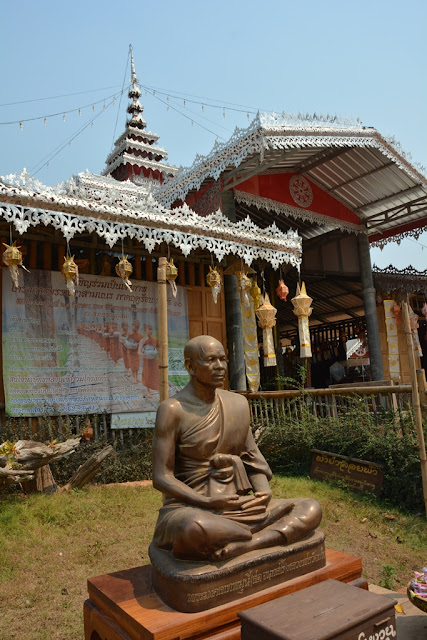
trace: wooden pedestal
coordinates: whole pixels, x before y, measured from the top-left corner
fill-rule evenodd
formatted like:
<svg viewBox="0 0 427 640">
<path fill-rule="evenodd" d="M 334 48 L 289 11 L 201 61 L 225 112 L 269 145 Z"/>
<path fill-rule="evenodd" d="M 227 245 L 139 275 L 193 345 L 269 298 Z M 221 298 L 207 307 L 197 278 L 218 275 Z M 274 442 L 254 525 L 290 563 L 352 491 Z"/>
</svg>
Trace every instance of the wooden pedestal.
<svg viewBox="0 0 427 640">
<path fill-rule="evenodd" d="M 102 575 L 88 580 L 89 599 L 84 603 L 84 616 L 85 640 L 174 640 L 178 638 L 196 640 L 240 640 L 240 621 L 237 614 L 239 612 L 297 591 L 331 578 L 343 582 L 351 582 L 361 578 L 362 564 L 360 558 L 327 549 L 325 567 L 240 599 L 199 613 L 183 613 L 175 611 L 162 602 L 153 590 L 151 584 L 151 564 L 115 573 Z"/>
</svg>

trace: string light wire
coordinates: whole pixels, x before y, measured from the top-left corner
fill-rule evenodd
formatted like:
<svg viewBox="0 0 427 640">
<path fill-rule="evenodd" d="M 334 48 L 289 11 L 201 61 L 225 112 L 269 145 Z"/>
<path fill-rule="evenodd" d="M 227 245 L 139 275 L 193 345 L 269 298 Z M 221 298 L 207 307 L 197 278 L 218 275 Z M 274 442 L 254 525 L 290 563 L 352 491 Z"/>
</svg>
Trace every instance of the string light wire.
<svg viewBox="0 0 427 640">
<path fill-rule="evenodd" d="M 82 106 L 73 109 L 67 110 L 62 110 L 58 112 L 51 114 L 45 115 L 29 118 L 23 118 L 13 121 L 4 122 L 0 122 L 0 125 L 5 125 L 20 124 L 24 122 L 36 121 L 59 116 L 75 112 L 78 112 L 84 109 L 104 102 L 110 99 L 117 97 L 121 92 L 116 92 L 118 93 L 113 94 L 98 101 L 92 102 Z"/>
<path fill-rule="evenodd" d="M 167 95 L 172 96 L 173 94 L 177 94 L 187 99 L 192 98 L 198 98 L 204 106 L 210 106 L 205 103 L 209 102 L 218 103 L 221 109 L 225 105 L 231 105 L 235 107 L 242 107 L 242 112 L 246 112 L 249 110 L 255 112 L 262 111 L 271 112 L 271 110 L 262 108 L 245 105 L 228 101 L 220 101 L 213 98 L 209 98 L 202 96 L 161 88 L 153 87 L 147 87 L 143 86 L 144 89 L 148 89 L 164 94 L 162 95 Z"/>
<path fill-rule="evenodd" d="M 218 123 L 217 123 L 203 115 L 191 109 L 187 108 L 186 107 L 186 112 L 193 114 L 200 118 L 216 126 L 221 128 L 227 132 L 227 133 L 231 134 L 232 132 L 230 129 Z M 170 100 L 167 104 L 170 106 L 171 102 Z M 177 104 L 177 102 L 172 102 L 172 104 Z"/>
<path fill-rule="evenodd" d="M 113 85 L 111 86 L 105 87 L 97 89 L 93 89 L 89 90 L 70 93 L 53 96 L 31 99 L 14 102 L 0 104 L 0 107 L 13 106 L 35 102 L 44 101 L 79 95 L 108 90 L 117 88 L 121 85 Z"/>
<path fill-rule="evenodd" d="M 210 129 L 206 127 L 198 122 L 193 118 L 188 116 L 184 113 L 172 105 L 156 95 L 148 89 L 145 90 L 149 93 L 155 98 L 163 104 L 175 111 L 190 121 L 194 121 L 197 125 L 210 133 L 215 136 L 220 138 L 225 141 L 225 138 L 224 138 Z"/>
<path fill-rule="evenodd" d="M 30 174 L 33 178 L 44 167 L 48 165 L 51 160 L 55 157 L 68 145 L 82 133 L 87 128 L 114 103 L 113 98 L 109 103 L 104 106 L 107 108 L 101 110 L 86 123 L 82 126 L 73 134 L 69 137 L 62 143 L 56 147 L 50 152 L 41 159 L 30 171 Z"/>
<path fill-rule="evenodd" d="M 217 108 L 216 109 L 233 111 L 245 114 L 249 112 L 255 115 L 259 110 L 252 107 L 247 107 L 243 109 L 226 105 L 233 104 L 225 102 L 216 104 L 212 103 L 209 103 L 209 98 L 204 99 L 204 101 L 198 100 L 194 100 L 190 98 L 186 97 L 184 106 L 186 106 L 186 103 L 190 103 L 200 105 L 203 107 Z M 177 99 L 182 100 L 182 97 L 165 92 L 156 90 L 161 95 Z M 142 85 L 141 86 L 143 89 L 151 92 L 155 92 L 153 88 Z"/>
</svg>

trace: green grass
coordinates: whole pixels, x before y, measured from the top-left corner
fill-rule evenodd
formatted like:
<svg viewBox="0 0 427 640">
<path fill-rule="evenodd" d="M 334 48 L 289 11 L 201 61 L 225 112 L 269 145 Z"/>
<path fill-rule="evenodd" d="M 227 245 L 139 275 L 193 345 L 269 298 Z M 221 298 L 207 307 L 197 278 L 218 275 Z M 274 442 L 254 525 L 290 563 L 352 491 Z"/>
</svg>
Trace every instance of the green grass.
<svg viewBox="0 0 427 640">
<path fill-rule="evenodd" d="M 81 491 L 25 497 L 14 495 L 0 497 L 0 640 L 83 640 L 82 604 L 86 598 L 86 581 L 88 577 L 149 563 L 147 554 L 162 496 L 150 487 L 107 487 L 93 485 Z M 326 533 L 326 546 L 348 553 L 362 556 L 364 572 L 369 581 L 379 584 L 386 566 L 386 575 L 393 575 L 397 588 L 403 589 L 413 570 L 427 564 L 427 529 L 425 519 L 388 506 L 375 498 L 353 494 L 344 489 L 305 478 L 275 477 L 271 482 L 275 497 L 313 496 L 321 503 L 324 513 L 321 529 Z M 384 518 L 385 513 L 396 516 L 394 520 Z"/>
</svg>

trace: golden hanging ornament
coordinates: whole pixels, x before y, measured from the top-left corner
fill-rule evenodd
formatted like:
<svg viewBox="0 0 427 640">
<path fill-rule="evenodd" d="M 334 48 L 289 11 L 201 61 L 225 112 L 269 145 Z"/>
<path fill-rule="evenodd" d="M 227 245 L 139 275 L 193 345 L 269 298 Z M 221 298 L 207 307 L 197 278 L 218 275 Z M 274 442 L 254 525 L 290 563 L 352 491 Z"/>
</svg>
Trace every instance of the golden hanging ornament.
<svg viewBox="0 0 427 640">
<path fill-rule="evenodd" d="M 418 332 L 419 322 L 418 315 L 413 311 L 412 307 L 408 303 L 408 309 L 409 315 L 410 325 L 412 336 L 414 352 L 416 356 L 423 357 L 423 353 L 420 342 Z"/>
<path fill-rule="evenodd" d="M 215 268 L 209 267 L 209 271 L 206 277 L 206 281 L 207 285 L 211 288 L 212 294 L 213 299 L 215 304 L 217 303 L 217 299 L 219 294 L 221 290 L 221 276 L 216 267 Z"/>
<path fill-rule="evenodd" d="M 291 301 L 294 307 L 293 313 L 298 317 L 298 324 L 300 344 L 300 358 L 308 358 L 312 356 L 311 348 L 311 344 L 308 319 L 312 312 L 311 304 L 313 299 L 307 295 L 305 284 L 304 281 L 300 287 L 297 283 L 296 295 Z"/>
<path fill-rule="evenodd" d="M 173 296 L 176 297 L 177 293 L 177 287 L 175 281 L 178 275 L 178 268 L 174 265 L 173 257 L 166 263 L 166 280 L 170 283 L 172 291 Z"/>
<path fill-rule="evenodd" d="M 115 269 L 117 274 L 123 281 L 128 290 L 132 292 L 131 286 L 132 284 L 128 277 L 132 274 L 133 270 L 131 263 L 127 260 L 127 256 L 122 255 L 120 261 L 116 265 Z"/>
<path fill-rule="evenodd" d="M 251 287 L 251 279 L 247 275 L 245 271 L 241 270 L 236 272 L 237 284 L 238 289 L 241 293 L 245 304 L 249 304 L 249 298 L 248 293 Z"/>
<path fill-rule="evenodd" d="M 263 340 L 264 362 L 264 367 L 274 366 L 277 364 L 272 330 L 276 323 L 276 317 L 277 309 L 271 305 L 269 297 L 267 293 L 265 293 L 261 304 L 255 312 L 258 319 L 258 323 L 263 331 Z"/>
<path fill-rule="evenodd" d="M 74 282 L 75 280 L 77 287 L 79 283 L 79 272 L 77 264 L 74 261 L 74 256 L 69 255 L 64 257 L 64 263 L 62 267 L 62 272 L 66 280 L 67 288 L 69 292 L 70 297 L 75 297 L 75 286 Z"/>
<path fill-rule="evenodd" d="M 252 298 L 254 306 L 255 311 L 258 309 L 261 304 L 262 293 L 261 290 L 256 281 L 257 280 L 253 278 L 250 290 L 250 294 Z"/>
<path fill-rule="evenodd" d="M 276 293 L 280 300 L 287 301 L 287 296 L 289 293 L 289 289 L 286 284 L 285 284 L 283 279 L 279 279 L 278 287 L 276 289 Z"/>
<path fill-rule="evenodd" d="M 22 253 L 16 245 L 16 241 L 9 245 L 2 243 L 6 248 L 3 254 L 3 262 L 9 269 L 13 283 L 14 287 L 18 288 L 19 284 L 18 279 L 18 266 L 20 266 L 27 271 L 28 271 L 22 262 Z"/>
</svg>

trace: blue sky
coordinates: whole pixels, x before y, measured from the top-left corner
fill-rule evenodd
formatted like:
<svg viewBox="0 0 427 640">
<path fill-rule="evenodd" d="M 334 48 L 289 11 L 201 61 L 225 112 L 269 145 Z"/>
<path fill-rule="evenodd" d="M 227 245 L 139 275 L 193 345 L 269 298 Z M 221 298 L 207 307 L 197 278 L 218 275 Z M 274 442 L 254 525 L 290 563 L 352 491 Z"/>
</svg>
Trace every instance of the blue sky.
<svg viewBox="0 0 427 640">
<path fill-rule="evenodd" d="M 125 72 L 129 43 L 133 45 L 137 73 L 141 84 L 156 89 L 156 96 L 141 94 L 148 128 L 160 135 L 159 144 L 168 149 L 171 164 L 190 165 L 197 153 L 208 153 L 217 137 L 228 139 L 236 126 L 247 126 L 255 109 L 310 113 L 318 112 L 359 117 L 366 126 L 374 126 L 384 135 L 394 135 L 415 160 L 427 166 L 427 85 L 425 81 L 427 4 L 424 0 L 375 0 L 355 2 L 308 0 L 299 3 L 286 0 L 214 0 L 169 0 L 128 3 L 93 0 L 23 0 L 19 3 L 3 0 L 1 6 L 3 64 L 0 98 L 0 123 L 34 118 L 42 119 L 13 125 L 0 125 L 0 175 L 19 172 L 24 166 L 45 184 L 56 184 L 81 171 L 101 172 L 113 141 L 123 132 L 127 97 L 108 105 L 131 75 Z M 425 232 L 417 243 L 411 239 L 372 254 L 379 267 L 392 263 L 401 268 L 411 263 L 418 269 L 426 268 L 427 236 Z M 211 101 L 240 110 L 216 108 L 206 106 Z M 170 98 L 170 108 L 160 101 L 162 89 Z M 46 100 L 40 99 L 80 92 L 76 95 Z M 81 107 L 79 112 L 62 114 Z M 87 124 L 80 136 L 75 134 Z"/>
</svg>

